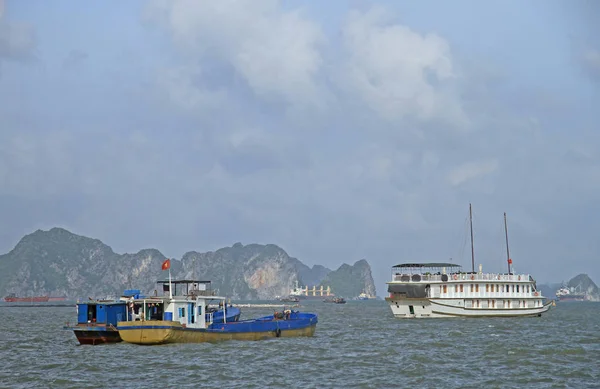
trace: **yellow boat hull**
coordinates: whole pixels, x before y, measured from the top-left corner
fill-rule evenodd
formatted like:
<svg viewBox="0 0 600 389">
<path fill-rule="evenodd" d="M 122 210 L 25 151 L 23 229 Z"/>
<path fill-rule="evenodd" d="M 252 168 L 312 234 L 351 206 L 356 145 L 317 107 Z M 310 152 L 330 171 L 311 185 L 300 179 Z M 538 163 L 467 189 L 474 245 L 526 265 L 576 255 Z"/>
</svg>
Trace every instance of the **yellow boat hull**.
<svg viewBox="0 0 600 389">
<path fill-rule="evenodd" d="M 316 328 L 316 323 L 312 325 L 302 328 L 287 329 L 283 328 L 279 331 L 247 332 L 220 332 L 216 330 L 193 329 L 184 327 L 177 321 L 129 321 L 127 322 L 119 322 L 117 325 L 121 339 L 125 342 L 134 344 L 147 345 L 153 345 L 173 343 L 192 343 L 217 342 L 231 340 L 241 340 L 252 341 L 261 340 L 278 337 L 298 337 L 305 336 L 309 337 L 314 335 Z"/>
</svg>

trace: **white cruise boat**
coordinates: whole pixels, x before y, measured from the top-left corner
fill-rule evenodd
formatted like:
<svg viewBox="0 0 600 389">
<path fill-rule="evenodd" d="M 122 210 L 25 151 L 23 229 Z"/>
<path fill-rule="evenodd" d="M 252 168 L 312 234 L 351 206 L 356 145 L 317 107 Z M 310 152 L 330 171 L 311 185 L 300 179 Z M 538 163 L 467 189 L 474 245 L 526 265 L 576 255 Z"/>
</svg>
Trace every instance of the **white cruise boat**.
<svg viewBox="0 0 600 389">
<path fill-rule="evenodd" d="M 472 272 L 462 272 L 460 265 L 449 263 L 409 263 L 395 265 L 392 269 L 392 280 L 387 282 L 389 295 L 386 300 L 396 318 L 431 318 L 454 317 L 504 317 L 539 316 L 548 311 L 554 301 L 544 302 L 544 298 L 537 289 L 534 279 L 528 274 L 514 274 L 512 270 L 512 261 L 508 253 L 508 233 L 506 232 L 507 241 L 508 273 L 484 273 L 480 264 L 478 273 L 474 271 L 474 254 L 472 238 L 472 224 L 471 222 Z"/>
</svg>

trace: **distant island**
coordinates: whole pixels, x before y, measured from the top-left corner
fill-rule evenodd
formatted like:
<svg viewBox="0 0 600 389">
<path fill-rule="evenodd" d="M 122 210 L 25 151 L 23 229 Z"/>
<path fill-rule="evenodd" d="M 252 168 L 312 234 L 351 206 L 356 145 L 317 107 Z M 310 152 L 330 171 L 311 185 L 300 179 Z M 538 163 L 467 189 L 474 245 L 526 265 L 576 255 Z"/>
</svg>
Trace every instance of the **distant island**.
<svg viewBox="0 0 600 389">
<path fill-rule="evenodd" d="M 155 292 L 157 280 L 168 278 L 167 272 L 161 270 L 161 266 L 166 257 L 156 249 L 143 249 L 134 254 L 118 254 L 100 240 L 77 235 L 61 228 L 53 228 L 47 231 L 38 230 L 23 237 L 9 253 L 0 256 L 0 298 L 10 294 L 23 297 L 34 296 L 67 296 L 71 298 L 94 298 L 113 297 L 130 288 L 139 289 L 148 294 Z M 352 265 L 344 264 L 334 271 L 317 264 L 310 268 L 297 259 L 289 256 L 283 249 L 275 245 L 247 244 L 236 243 L 229 247 L 225 247 L 213 252 L 186 252 L 181 259 L 171 259 L 171 274 L 174 279 L 199 279 L 212 281 L 212 287 L 221 295 L 240 300 L 270 299 L 288 295 L 296 282 L 311 289 L 329 288 L 337 296 L 353 298 L 363 293 L 376 297 L 376 292 L 370 266 L 365 259 L 357 261 Z"/>
<path fill-rule="evenodd" d="M 579 274 L 566 282 L 549 284 L 542 284 L 538 286 L 544 296 L 550 299 L 556 299 L 560 297 L 561 300 L 570 301 L 600 301 L 600 290 L 598 287 L 587 274 Z"/>
</svg>

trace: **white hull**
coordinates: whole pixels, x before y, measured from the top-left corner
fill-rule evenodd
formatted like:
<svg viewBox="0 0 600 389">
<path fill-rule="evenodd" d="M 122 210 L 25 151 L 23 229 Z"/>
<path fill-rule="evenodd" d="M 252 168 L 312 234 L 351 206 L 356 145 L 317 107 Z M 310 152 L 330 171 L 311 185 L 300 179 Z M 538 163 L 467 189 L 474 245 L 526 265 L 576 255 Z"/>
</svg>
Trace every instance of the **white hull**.
<svg viewBox="0 0 600 389">
<path fill-rule="evenodd" d="M 485 308 L 467 307 L 471 301 L 463 299 L 392 299 L 388 297 L 386 300 L 389 304 L 393 313 L 395 318 L 437 318 L 460 317 L 518 317 L 539 316 L 549 310 L 552 305 L 552 301 L 538 307 L 492 308 Z"/>
</svg>

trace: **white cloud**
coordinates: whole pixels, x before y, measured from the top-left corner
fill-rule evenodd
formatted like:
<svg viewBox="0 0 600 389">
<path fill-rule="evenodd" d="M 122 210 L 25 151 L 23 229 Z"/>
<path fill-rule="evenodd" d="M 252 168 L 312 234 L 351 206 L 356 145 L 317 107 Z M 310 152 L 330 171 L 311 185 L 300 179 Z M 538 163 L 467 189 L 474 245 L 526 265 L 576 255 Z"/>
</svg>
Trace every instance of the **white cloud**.
<svg viewBox="0 0 600 389">
<path fill-rule="evenodd" d="M 421 121 L 442 120 L 455 125 L 464 126 L 467 120 L 459 99 L 453 92 L 452 87 L 457 78 L 454 68 L 449 44 L 441 37 L 433 33 L 422 35 L 401 24 L 394 24 L 390 13 L 382 8 L 373 8 L 366 12 L 351 11 L 342 30 L 343 39 L 348 58 L 343 61 L 344 75 L 339 81 L 355 95 L 360 97 L 365 104 L 384 118 L 395 120 L 409 118 Z"/>
<path fill-rule="evenodd" d="M 231 78 L 240 77 L 245 80 L 256 95 L 269 99 L 283 98 L 290 103 L 313 104 L 318 97 L 318 86 L 314 78 L 323 63 L 318 48 L 323 39 L 323 35 L 319 26 L 307 19 L 298 11 L 284 11 L 276 0 L 264 0 L 241 2 L 228 0 L 213 2 L 202 2 L 191 0 L 177 0 L 166 2 L 154 2 L 149 11 L 151 20 L 160 20 L 170 33 L 174 42 L 182 53 L 182 58 L 192 63 L 215 58 L 231 66 L 234 73 Z M 188 88 L 189 80 L 181 80 L 180 85 L 184 88 Z"/>
<path fill-rule="evenodd" d="M 481 162 L 469 162 L 452 169 L 447 178 L 450 184 L 454 186 L 460 185 L 466 182 L 489 174 L 495 171 L 498 166 L 498 160 L 493 159 Z"/>
</svg>

